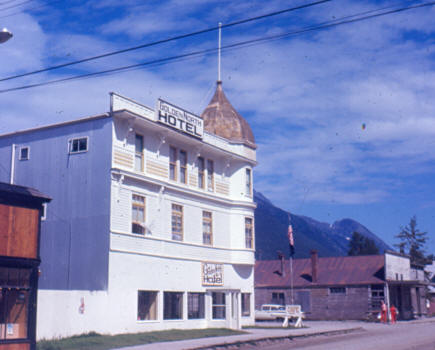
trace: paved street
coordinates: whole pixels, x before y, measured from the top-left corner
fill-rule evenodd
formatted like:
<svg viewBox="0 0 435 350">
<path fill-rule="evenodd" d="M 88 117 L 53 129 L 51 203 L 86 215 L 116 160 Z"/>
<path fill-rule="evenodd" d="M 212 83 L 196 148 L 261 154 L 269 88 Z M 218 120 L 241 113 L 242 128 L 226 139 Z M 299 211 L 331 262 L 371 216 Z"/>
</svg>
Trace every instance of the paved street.
<svg viewBox="0 0 435 350">
<path fill-rule="evenodd" d="M 435 350 L 435 323 L 411 323 L 406 322 L 394 325 L 371 325 L 367 324 L 362 330 L 347 334 L 324 336 L 319 336 L 304 338 L 296 338 L 292 340 L 271 341 L 262 343 L 255 345 L 243 345 L 238 349 L 245 350 L 253 349 L 276 350 L 294 349 L 315 350 L 333 349 L 336 350 L 372 350 L 376 349 L 385 350 Z"/>
</svg>

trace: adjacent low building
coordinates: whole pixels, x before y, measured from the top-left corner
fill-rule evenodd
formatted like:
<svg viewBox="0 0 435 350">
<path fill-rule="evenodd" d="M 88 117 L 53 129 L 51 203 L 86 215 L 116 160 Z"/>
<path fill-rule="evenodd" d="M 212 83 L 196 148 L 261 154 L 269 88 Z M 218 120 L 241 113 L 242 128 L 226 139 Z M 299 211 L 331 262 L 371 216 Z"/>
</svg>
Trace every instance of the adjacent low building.
<svg viewBox="0 0 435 350">
<path fill-rule="evenodd" d="M 53 198 L 41 227 L 41 272 L 38 299 L 38 338 L 50 338 L 84 333 L 92 331 L 109 334 L 180 328 L 226 327 L 237 328 L 254 322 L 254 229 L 253 168 L 256 164 L 256 147 L 254 137 L 248 124 L 230 104 L 218 82 L 214 97 L 200 117 L 169 102 L 159 99 L 155 110 L 115 93 L 110 94 L 110 112 L 99 115 L 0 136 L 0 162 L 4 168 L 0 175 L 0 180 L 12 179 L 17 184 L 36 187 Z"/>
<path fill-rule="evenodd" d="M 263 304 L 273 303 L 282 304 L 300 304 L 308 319 L 332 319 L 336 320 L 353 319 L 375 319 L 380 311 L 380 306 L 382 299 L 389 305 L 395 305 L 399 312 L 399 318 L 406 319 L 426 315 L 425 282 L 416 277 L 415 271 L 411 267 L 409 257 L 392 252 L 387 252 L 383 255 L 332 257 L 318 257 L 317 252 L 313 251 L 310 259 L 293 259 L 292 263 L 288 260 L 257 261 L 255 268 L 255 303 L 257 309 Z"/>
</svg>

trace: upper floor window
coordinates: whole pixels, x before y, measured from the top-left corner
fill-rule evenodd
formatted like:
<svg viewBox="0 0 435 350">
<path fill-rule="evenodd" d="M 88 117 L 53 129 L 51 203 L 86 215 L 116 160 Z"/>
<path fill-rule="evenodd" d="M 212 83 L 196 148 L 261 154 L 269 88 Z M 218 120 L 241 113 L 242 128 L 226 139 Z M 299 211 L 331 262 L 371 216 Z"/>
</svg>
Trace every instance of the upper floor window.
<svg viewBox="0 0 435 350">
<path fill-rule="evenodd" d="M 88 150 L 88 137 L 83 137 L 79 138 L 74 138 L 69 140 L 69 153 L 76 153 L 87 152 Z"/>
<path fill-rule="evenodd" d="M 203 244 L 211 245 L 212 243 L 212 213 L 207 211 L 203 211 Z"/>
<path fill-rule="evenodd" d="M 20 150 L 19 156 L 19 160 L 28 160 L 30 155 L 30 148 L 26 146 L 27 147 L 21 147 Z"/>
<path fill-rule="evenodd" d="M 142 135 L 136 134 L 135 137 L 135 170 L 138 171 L 143 171 L 143 150 L 144 144 Z"/>
<path fill-rule="evenodd" d="M 183 207 L 180 205 L 176 204 L 172 204 L 172 216 L 171 220 L 172 234 L 172 239 L 175 240 L 182 241 L 183 239 Z"/>
<path fill-rule="evenodd" d="M 214 189 L 214 165 L 213 161 L 208 159 L 207 162 L 207 187 L 209 191 L 213 191 Z"/>
<path fill-rule="evenodd" d="M 145 197 L 139 195 L 133 194 L 132 197 L 132 233 L 141 234 L 145 234 Z"/>
<path fill-rule="evenodd" d="M 177 148 L 170 146 L 169 157 L 169 173 L 170 179 L 175 181 L 179 180 L 182 183 L 187 183 L 187 152 L 183 150 L 178 150 Z M 178 174 L 176 173 L 178 168 Z"/>
<path fill-rule="evenodd" d="M 180 164 L 179 173 L 179 178 L 181 183 L 187 183 L 187 155 L 186 151 L 180 150 L 179 153 L 179 166 Z"/>
<path fill-rule="evenodd" d="M 251 218 L 245 218 L 245 247 L 248 248 L 253 248 L 253 219 Z"/>
<path fill-rule="evenodd" d="M 246 183 L 245 194 L 249 196 L 252 196 L 252 173 L 251 169 L 247 168 L 246 169 L 245 179 Z"/>
<path fill-rule="evenodd" d="M 198 171 L 198 187 L 200 188 L 204 188 L 205 186 L 205 177 L 204 179 L 205 173 L 205 165 L 204 158 L 200 157 L 199 156 L 197 161 Z"/>
</svg>

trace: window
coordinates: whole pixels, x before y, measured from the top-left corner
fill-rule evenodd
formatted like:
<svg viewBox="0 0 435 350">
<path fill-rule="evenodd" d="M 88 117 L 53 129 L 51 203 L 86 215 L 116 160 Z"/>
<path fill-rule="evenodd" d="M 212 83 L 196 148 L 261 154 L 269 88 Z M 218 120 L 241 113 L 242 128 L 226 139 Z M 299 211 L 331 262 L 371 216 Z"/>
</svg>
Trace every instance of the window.
<svg viewBox="0 0 435 350">
<path fill-rule="evenodd" d="M 209 191 L 213 191 L 214 189 L 214 164 L 212 160 L 207 160 L 207 188 Z"/>
<path fill-rule="evenodd" d="M 177 152 L 176 148 L 175 148 L 171 146 L 170 148 L 169 157 L 170 167 L 169 165 L 170 171 L 170 179 L 175 181 L 177 180 L 176 176 L 177 176 L 176 170 Z"/>
<path fill-rule="evenodd" d="M 374 309 L 380 309 L 381 305 L 381 301 L 384 300 L 384 286 L 382 285 L 371 285 L 371 308 Z"/>
<path fill-rule="evenodd" d="M 171 222 L 172 226 L 172 239 L 175 240 L 182 241 L 183 239 L 183 209 L 182 205 L 172 204 L 172 218 Z"/>
<path fill-rule="evenodd" d="M 136 133 L 135 138 L 135 170 L 138 171 L 143 171 L 143 147 L 144 145 L 143 140 L 143 136 Z"/>
<path fill-rule="evenodd" d="M 205 306 L 204 308 L 205 302 L 205 294 L 203 293 L 188 293 L 188 319 L 201 319 L 205 318 Z"/>
<path fill-rule="evenodd" d="M 5 339 L 24 339 L 28 338 L 28 321 L 29 317 L 28 312 L 29 308 L 30 282 L 31 269 L 0 267 L 0 340 Z"/>
<path fill-rule="evenodd" d="M 204 158 L 200 157 L 199 156 L 197 161 L 198 171 L 198 187 L 200 188 L 204 188 L 205 185 L 204 180 L 204 166 L 205 168 Z"/>
<path fill-rule="evenodd" d="M 333 287 L 329 288 L 330 295 L 331 294 L 345 294 L 346 292 L 346 288 L 344 287 Z"/>
<path fill-rule="evenodd" d="M 132 233 L 141 234 L 145 234 L 145 197 L 139 195 L 133 194 L 132 197 Z"/>
<path fill-rule="evenodd" d="M 247 168 L 246 169 L 246 176 L 245 174 L 246 179 L 246 183 L 245 194 L 249 196 L 253 195 L 252 194 L 252 178 L 251 169 Z"/>
<path fill-rule="evenodd" d="M 226 317 L 225 293 L 219 292 L 213 292 L 212 295 L 212 318 L 215 319 L 225 319 Z"/>
<path fill-rule="evenodd" d="M 251 218 L 245 218 L 245 247 L 248 248 L 253 248 L 253 219 Z"/>
<path fill-rule="evenodd" d="M 75 138 L 70 140 L 70 145 L 69 152 L 72 153 L 79 153 L 88 151 L 88 137 L 83 137 L 81 138 Z"/>
<path fill-rule="evenodd" d="M 157 300 L 158 292 L 154 291 L 138 291 L 138 307 L 137 320 L 157 320 Z"/>
<path fill-rule="evenodd" d="M 212 213 L 207 211 L 203 211 L 203 244 L 212 245 Z"/>
<path fill-rule="evenodd" d="M 187 183 L 187 155 L 186 151 L 180 150 L 179 155 L 179 161 L 180 165 L 179 174 L 180 174 L 179 178 L 181 183 Z"/>
<path fill-rule="evenodd" d="M 21 147 L 20 150 L 19 156 L 19 160 L 28 160 L 29 158 L 30 152 L 30 148 L 28 147 Z"/>
<path fill-rule="evenodd" d="M 249 293 L 241 293 L 242 315 L 242 316 L 249 317 L 250 315 L 251 294 Z"/>
<path fill-rule="evenodd" d="M 164 292 L 164 319 L 182 319 L 183 301 L 183 293 L 181 292 Z"/>
<path fill-rule="evenodd" d="M 285 297 L 284 293 L 283 293 L 276 292 L 272 293 L 272 299 L 271 303 L 274 304 L 285 305 Z"/>
</svg>

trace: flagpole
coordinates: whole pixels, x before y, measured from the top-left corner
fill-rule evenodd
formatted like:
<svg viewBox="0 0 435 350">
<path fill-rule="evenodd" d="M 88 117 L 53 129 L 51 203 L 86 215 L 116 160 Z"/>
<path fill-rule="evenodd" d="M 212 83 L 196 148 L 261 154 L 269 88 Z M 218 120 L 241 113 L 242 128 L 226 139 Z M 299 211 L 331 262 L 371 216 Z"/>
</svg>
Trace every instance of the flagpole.
<svg viewBox="0 0 435 350">
<path fill-rule="evenodd" d="M 289 212 L 288 214 L 289 225 L 288 228 L 288 235 L 290 252 L 289 256 L 290 272 L 290 286 L 291 304 L 294 305 L 294 301 L 293 282 L 293 264 L 294 246 L 293 229 L 291 223 L 291 217 Z"/>
<path fill-rule="evenodd" d="M 294 301 L 293 286 L 293 259 L 291 255 L 290 256 L 290 281 L 291 299 L 291 304 L 294 305 Z"/>
</svg>

